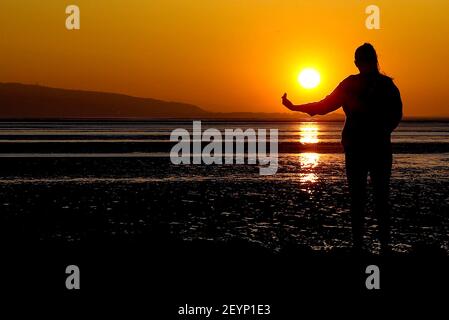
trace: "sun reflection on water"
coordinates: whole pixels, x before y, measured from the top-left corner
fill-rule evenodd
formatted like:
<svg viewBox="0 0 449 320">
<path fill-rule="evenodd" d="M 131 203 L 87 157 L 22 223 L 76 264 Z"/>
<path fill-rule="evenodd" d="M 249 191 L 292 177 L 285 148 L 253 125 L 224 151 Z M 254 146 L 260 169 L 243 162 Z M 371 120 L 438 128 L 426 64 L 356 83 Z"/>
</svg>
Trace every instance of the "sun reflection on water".
<svg viewBox="0 0 449 320">
<path fill-rule="evenodd" d="M 308 152 L 306 153 L 302 153 L 299 155 L 300 159 L 299 158 L 300 162 L 302 168 L 311 169 L 315 168 L 318 164 L 319 163 L 320 155 L 319 153 Z"/>
<path fill-rule="evenodd" d="M 300 174 L 300 181 L 304 183 L 310 183 L 312 184 L 318 181 L 318 176 L 314 173 L 308 173 L 306 174 Z"/>
<path fill-rule="evenodd" d="M 317 167 L 319 163 L 320 155 L 319 153 L 307 152 L 308 153 L 303 153 L 299 154 L 299 160 L 301 167 L 300 180 L 301 182 L 310 183 L 314 183 L 318 181 L 318 177 L 317 173 L 315 169 Z"/>
<path fill-rule="evenodd" d="M 320 154 L 313 152 L 307 152 L 299 154 L 299 160 L 301 168 L 300 181 L 306 183 L 310 183 L 312 184 L 318 182 L 318 177 L 316 167 L 318 166 L 320 158 Z M 299 129 L 299 142 L 303 144 L 316 144 L 319 142 L 318 133 L 319 129 L 317 123 L 310 123 L 306 124 L 302 124 Z"/>
<path fill-rule="evenodd" d="M 317 125 L 312 123 L 313 124 L 305 124 L 300 126 L 299 131 L 300 139 L 299 141 L 303 144 L 316 144 L 319 142 L 318 133 L 318 127 Z"/>
</svg>

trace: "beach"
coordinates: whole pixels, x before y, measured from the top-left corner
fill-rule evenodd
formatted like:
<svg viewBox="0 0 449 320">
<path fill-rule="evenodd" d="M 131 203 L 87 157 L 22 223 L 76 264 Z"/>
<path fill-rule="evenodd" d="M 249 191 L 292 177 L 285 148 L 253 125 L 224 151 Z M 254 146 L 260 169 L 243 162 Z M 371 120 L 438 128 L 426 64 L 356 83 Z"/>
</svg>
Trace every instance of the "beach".
<svg viewBox="0 0 449 320">
<path fill-rule="evenodd" d="M 167 132 L 181 124 L 163 124 L 139 123 L 134 126 L 119 124 L 94 125 L 94 131 L 89 123 L 62 125 L 53 123 L 43 138 L 40 125 L 30 127 L 3 125 L 0 144 L 5 147 L 0 157 L 2 229 L 2 236 L 20 241 L 66 245 L 102 242 L 144 243 L 150 240 L 163 242 L 169 239 L 187 243 L 198 241 L 215 244 L 243 241 L 275 253 L 294 247 L 324 253 L 351 247 L 351 236 L 348 193 L 344 167 L 344 158 L 339 145 L 338 124 L 312 124 L 318 130 L 310 137 L 310 131 L 293 133 L 285 129 L 286 124 L 268 123 L 242 123 L 243 126 L 280 127 L 279 169 L 274 176 L 260 176 L 258 165 L 174 165 L 169 160 L 167 146 Z M 408 125 L 399 130 L 394 161 L 391 188 L 392 245 L 395 253 L 411 253 L 418 246 L 432 246 L 449 253 L 449 169 L 447 165 L 449 154 L 445 152 L 449 125 L 424 123 L 416 135 L 411 135 Z M 378 252 L 377 225 L 370 196 L 366 216 L 366 241 L 368 250 L 374 253 Z M 144 142 L 166 145 L 153 148 L 140 149 Z M 135 141 L 138 134 L 143 141 L 132 144 L 128 141 L 131 135 Z M 294 128 L 311 127 L 310 123 L 297 123 Z M 283 144 L 289 144 L 303 151 L 293 152 Z M 131 133 L 123 132 L 123 128 L 139 131 Z M 99 140 L 92 145 L 88 140 Z M 61 140 L 72 140 L 69 144 Z M 60 141 L 52 144 L 51 139 Z M 36 148 L 40 144 L 46 148 Z"/>
</svg>

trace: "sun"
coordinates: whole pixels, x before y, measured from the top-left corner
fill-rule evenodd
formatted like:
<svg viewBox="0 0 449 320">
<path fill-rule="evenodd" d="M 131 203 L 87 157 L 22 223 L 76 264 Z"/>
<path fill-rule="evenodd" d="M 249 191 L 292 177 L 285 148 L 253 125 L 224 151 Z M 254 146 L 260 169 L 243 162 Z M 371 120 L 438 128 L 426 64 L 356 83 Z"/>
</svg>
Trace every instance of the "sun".
<svg viewBox="0 0 449 320">
<path fill-rule="evenodd" d="M 312 68 L 306 68 L 301 71 L 298 77 L 298 81 L 303 88 L 310 89 L 317 87 L 320 82 L 320 76 L 319 72 Z"/>
</svg>

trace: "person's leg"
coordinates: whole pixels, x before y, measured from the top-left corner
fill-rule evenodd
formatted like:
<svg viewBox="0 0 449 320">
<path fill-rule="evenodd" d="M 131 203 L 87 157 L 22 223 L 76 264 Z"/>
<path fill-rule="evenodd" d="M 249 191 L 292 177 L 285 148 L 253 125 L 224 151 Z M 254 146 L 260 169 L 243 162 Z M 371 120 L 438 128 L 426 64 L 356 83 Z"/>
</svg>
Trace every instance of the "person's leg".
<svg viewBox="0 0 449 320">
<path fill-rule="evenodd" d="M 364 159 L 363 153 L 350 151 L 345 151 L 346 171 L 351 201 L 351 205 L 350 209 L 351 213 L 352 225 L 353 245 L 355 250 L 361 250 L 363 245 L 363 223 L 366 198 L 367 166 Z"/>
<path fill-rule="evenodd" d="M 381 245 L 381 253 L 389 253 L 390 233 L 389 190 L 389 185 L 392 166 L 392 155 L 391 148 L 386 148 L 386 150 L 380 150 L 374 158 L 370 170 L 370 175 L 374 193 L 375 206 L 375 210 L 378 221 L 379 229 L 379 238 Z"/>
</svg>

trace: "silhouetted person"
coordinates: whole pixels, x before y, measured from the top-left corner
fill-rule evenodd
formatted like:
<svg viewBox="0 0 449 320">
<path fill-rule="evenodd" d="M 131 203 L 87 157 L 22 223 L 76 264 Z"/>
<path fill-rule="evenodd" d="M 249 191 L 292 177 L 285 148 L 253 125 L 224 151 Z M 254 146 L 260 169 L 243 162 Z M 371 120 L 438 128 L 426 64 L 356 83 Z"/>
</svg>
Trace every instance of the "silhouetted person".
<svg viewBox="0 0 449 320">
<path fill-rule="evenodd" d="M 392 158 L 391 134 L 398 125 L 402 117 L 402 104 L 400 93 L 391 78 L 380 73 L 376 51 L 371 44 L 365 43 L 355 51 L 355 64 L 359 70 L 359 74 L 350 76 L 343 80 L 331 94 L 321 101 L 302 105 L 293 105 L 287 98 L 287 93 L 282 98 L 283 104 L 291 110 L 307 113 L 312 116 L 317 114 L 323 115 L 342 107 L 346 115 L 345 125 L 342 134 L 342 142 L 345 152 L 346 170 L 351 198 L 351 208 L 352 226 L 354 247 L 357 251 L 361 250 L 363 242 L 363 224 L 366 195 L 367 176 L 369 172 L 374 193 L 375 203 L 375 209 L 379 224 L 380 239 L 382 252 L 387 252 L 390 239 L 389 194 L 389 183 L 391 172 Z"/>
</svg>

